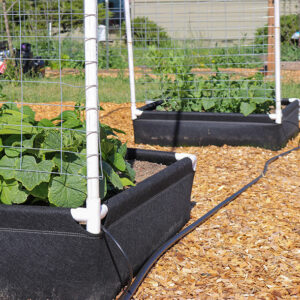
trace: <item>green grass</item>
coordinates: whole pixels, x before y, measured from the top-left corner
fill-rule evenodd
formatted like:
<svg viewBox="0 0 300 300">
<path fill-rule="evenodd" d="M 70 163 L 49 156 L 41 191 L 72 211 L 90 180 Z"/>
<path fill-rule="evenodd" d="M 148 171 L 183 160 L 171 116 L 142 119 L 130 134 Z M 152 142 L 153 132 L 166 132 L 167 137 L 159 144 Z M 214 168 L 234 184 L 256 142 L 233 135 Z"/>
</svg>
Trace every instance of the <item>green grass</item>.
<svg viewBox="0 0 300 300">
<path fill-rule="evenodd" d="M 60 86 L 59 78 L 50 78 L 37 79 L 27 78 L 22 86 L 15 86 L 10 83 L 3 81 L 0 82 L 3 86 L 3 93 L 9 101 L 20 102 L 22 89 L 23 89 L 23 102 L 32 103 L 39 103 L 60 102 L 61 94 L 64 102 L 71 101 L 75 102 L 80 101 L 84 101 L 85 97 L 84 86 L 84 80 L 82 76 L 73 76 L 69 75 L 62 77 L 62 86 Z M 106 102 L 121 103 L 130 102 L 130 97 L 129 78 L 124 76 L 120 73 L 116 78 L 108 77 L 99 77 L 99 97 L 100 103 Z M 150 82 L 144 85 L 140 82 L 136 84 L 136 99 L 141 102 L 145 100 L 146 92 L 154 93 L 160 88 L 157 84 Z M 290 82 L 286 83 L 282 83 L 282 97 L 287 98 L 300 97 L 300 83 Z"/>
<path fill-rule="evenodd" d="M 282 83 L 282 97 L 285 98 L 300 98 L 300 83 L 290 82 L 286 83 Z"/>
<path fill-rule="evenodd" d="M 30 78 L 26 78 L 21 86 L 15 85 L 4 81 L 0 81 L 3 87 L 3 93 L 9 101 L 21 102 L 23 96 L 23 102 L 30 103 L 39 103 L 60 102 L 61 96 L 62 94 L 63 102 L 73 101 L 74 102 L 82 101 L 85 99 L 84 80 L 82 76 L 73 76 L 69 75 L 62 77 L 62 86 L 60 83 L 59 78 L 38 78 L 34 79 Z M 130 95 L 129 78 L 123 76 L 121 72 L 116 78 L 108 77 L 99 77 L 99 98 L 100 102 L 108 102 L 121 103 L 130 102 Z M 146 89 L 149 89 L 149 86 L 140 85 L 137 85 L 136 98 L 139 99 L 143 99 Z"/>
</svg>

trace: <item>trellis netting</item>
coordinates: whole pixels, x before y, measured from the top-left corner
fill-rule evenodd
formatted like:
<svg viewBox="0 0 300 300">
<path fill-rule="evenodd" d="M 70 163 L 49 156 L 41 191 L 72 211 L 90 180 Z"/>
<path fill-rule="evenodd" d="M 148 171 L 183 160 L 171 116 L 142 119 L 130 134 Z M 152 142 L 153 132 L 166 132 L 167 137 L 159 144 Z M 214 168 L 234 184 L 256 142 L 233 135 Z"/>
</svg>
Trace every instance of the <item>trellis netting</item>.
<svg viewBox="0 0 300 300">
<path fill-rule="evenodd" d="M 135 102 L 141 102 L 161 101 L 160 105 L 155 109 L 169 111 L 186 111 L 227 112 L 241 113 L 247 115 L 254 113 L 267 113 L 277 123 L 281 123 L 280 54 L 280 11 L 297 13 L 297 8 L 291 1 L 267 0 L 244 1 L 238 0 L 226 1 L 170 0 L 166 1 L 150 0 L 137 0 L 131 1 L 125 0 L 126 17 L 132 21 L 127 23 L 127 37 L 129 53 L 129 67 L 131 61 L 131 80 L 133 111 L 132 118 L 135 119 L 140 113 L 135 106 Z"/>
<path fill-rule="evenodd" d="M 103 19 L 98 18 L 98 7 L 101 16 L 104 16 L 103 6 L 99 5 L 96 0 L 80 1 L 76 0 L 38 1 L 21 0 L 13 1 L 3 0 L 0 4 L 0 28 L 1 32 L 0 73 L 1 100 L 0 125 L 1 150 L 0 169 L 1 188 L 0 201 L 5 204 L 26 203 L 44 205 L 47 198 L 52 206 L 75 207 L 86 204 L 86 208 L 72 209 L 72 215 L 78 221 L 86 223 L 88 232 L 100 233 L 100 211 L 99 182 L 102 175 L 99 156 L 99 126 L 98 81 L 97 77 L 98 67 L 98 41 L 97 31 L 98 25 Z"/>
</svg>

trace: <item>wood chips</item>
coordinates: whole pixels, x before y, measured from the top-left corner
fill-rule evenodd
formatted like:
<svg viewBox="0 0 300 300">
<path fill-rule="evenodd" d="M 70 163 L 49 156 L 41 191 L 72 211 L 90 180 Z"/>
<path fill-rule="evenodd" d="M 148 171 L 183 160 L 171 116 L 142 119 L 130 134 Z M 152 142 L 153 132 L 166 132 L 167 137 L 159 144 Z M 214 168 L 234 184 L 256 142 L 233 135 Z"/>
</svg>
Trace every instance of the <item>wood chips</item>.
<svg viewBox="0 0 300 300">
<path fill-rule="evenodd" d="M 272 163 L 265 177 L 243 194 L 167 252 L 150 272 L 135 295 L 136 299 L 291 299 L 300 299 L 300 151 L 296 151 Z M 260 174 L 266 160 L 277 154 L 297 146 L 300 140 L 300 136 L 289 142 L 285 149 L 277 152 L 251 147 L 212 146 L 206 147 L 180 147 L 176 148 L 134 144 L 132 124 L 130 118 L 130 104 L 121 105 L 104 102 L 100 121 L 109 125 L 126 131 L 127 135 L 120 139 L 127 141 L 129 146 L 147 149 L 194 153 L 199 158 L 193 188 L 192 199 L 196 204 L 192 211 L 190 224 L 209 210 Z"/>
<path fill-rule="evenodd" d="M 168 251 L 158 262 L 148 275 L 136 294 L 134 299 L 300 299 L 300 150 L 278 160 L 271 164 L 265 177 Z M 193 188 L 192 199 L 196 204 L 192 211 L 190 224 L 216 205 L 235 192 L 260 174 L 267 160 L 277 154 L 297 146 L 300 141 L 300 135 L 288 143 L 286 147 L 279 152 L 250 147 L 213 146 L 203 147 L 180 147 L 176 148 L 134 144 L 132 123 L 130 116 L 130 104 L 119 104 L 106 103 L 102 105 L 105 110 L 101 112 L 101 122 L 123 130 L 128 134 L 120 137 L 123 142 L 127 141 L 130 147 L 192 153 L 197 155 L 198 163 Z M 42 107 L 38 114 L 44 117 L 53 117 L 59 113 L 48 109 L 44 111 Z"/>
</svg>

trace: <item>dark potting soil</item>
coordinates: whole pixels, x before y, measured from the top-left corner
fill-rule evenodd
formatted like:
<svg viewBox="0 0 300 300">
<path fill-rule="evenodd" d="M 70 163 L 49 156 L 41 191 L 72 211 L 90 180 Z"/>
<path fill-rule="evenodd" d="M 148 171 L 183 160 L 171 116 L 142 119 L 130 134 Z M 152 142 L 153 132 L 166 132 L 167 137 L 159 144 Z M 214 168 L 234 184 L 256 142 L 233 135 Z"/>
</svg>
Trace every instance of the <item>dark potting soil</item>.
<svg viewBox="0 0 300 300">
<path fill-rule="evenodd" d="M 131 160 L 129 162 L 135 171 L 136 173 L 136 183 L 138 183 L 153 175 L 166 168 L 167 167 L 166 165 L 154 163 L 146 161 Z"/>
</svg>

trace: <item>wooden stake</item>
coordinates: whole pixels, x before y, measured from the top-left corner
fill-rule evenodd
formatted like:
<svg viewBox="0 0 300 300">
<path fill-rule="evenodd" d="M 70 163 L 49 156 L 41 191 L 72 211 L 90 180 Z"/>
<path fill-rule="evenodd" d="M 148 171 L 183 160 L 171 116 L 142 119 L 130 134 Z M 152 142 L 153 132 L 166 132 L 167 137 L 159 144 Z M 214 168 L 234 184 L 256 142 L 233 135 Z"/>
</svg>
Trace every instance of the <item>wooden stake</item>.
<svg viewBox="0 0 300 300">
<path fill-rule="evenodd" d="M 267 76 L 274 75 L 275 69 L 275 30 L 274 11 L 274 0 L 268 0 L 268 49 L 267 66 L 267 70 L 266 74 Z"/>
</svg>

